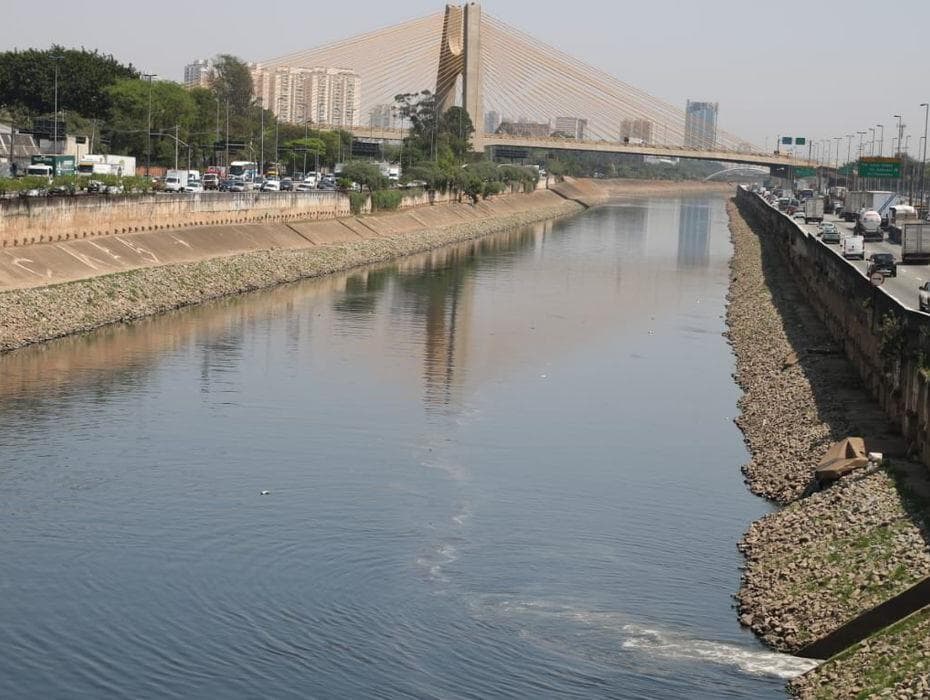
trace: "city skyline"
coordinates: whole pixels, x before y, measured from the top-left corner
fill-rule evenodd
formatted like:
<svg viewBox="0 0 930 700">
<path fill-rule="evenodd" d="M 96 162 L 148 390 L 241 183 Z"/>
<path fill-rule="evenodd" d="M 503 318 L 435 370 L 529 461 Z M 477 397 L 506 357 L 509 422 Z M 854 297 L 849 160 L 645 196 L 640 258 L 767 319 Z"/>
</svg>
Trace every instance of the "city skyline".
<svg viewBox="0 0 930 700">
<path fill-rule="evenodd" d="M 692 8 L 661 0 L 657 5 L 616 10 L 594 3 L 576 8 L 578 20 L 566 19 L 557 7 L 543 7 L 525 0 L 483 3 L 485 11 L 514 24 L 547 43 L 677 106 L 694 94 L 706 95 L 726 106 L 722 127 L 757 145 L 774 148 L 776 136 L 793 133 L 815 139 L 838 137 L 891 120 L 891 114 L 903 114 L 913 133 L 921 115 L 918 105 L 930 96 L 912 92 L 911 85 L 922 86 L 922 60 L 916 28 L 930 20 L 930 6 L 908 8 L 909 20 L 900 31 L 893 78 L 868 52 L 853 52 L 838 63 L 829 40 L 820 44 L 778 22 L 752 22 L 752 32 L 734 31 L 746 22 L 734 4 L 716 0 Z M 362 0 L 347 23 L 341 7 L 272 6 L 264 20 L 279 30 L 266 38 L 249 23 L 239 21 L 238 0 L 219 18 L 207 7 L 188 7 L 187 21 L 180 25 L 170 16 L 152 15 L 137 7 L 74 6 L 53 0 L 39 23 L 26 3 L 14 2 L 0 28 L 0 43 L 6 49 L 45 48 L 54 43 L 100 49 L 143 71 L 182 83 L 184 67 L 193 60 L 228 52 L 250 62 L 319 45 L 437 11 L 442 5 L 424 0 L 386 6 Z M 805 17 L 805 25 L 824 28 L 828 37 L 854 34 L 861 29 L 855 19 L 868 7 L 861 2 L 808 5 L 791 0 L 779 10 L 783 16 Z M 850 90 L 841 75 L 857 75 L 857 81 L 879 88 L 888 107 L 863 98 L 861 89 Z M 663 17 L 661 42 L 651 33 L 623 29 L 652 22 L 655 16 Z M 145 21 L 150 30 L 143 35 L 116 31 L 122 25 Z M 74 26 L 95 26 L 100 32 L 74 39 Z M 764 46 L 781 46 L 777 62 L 759 48 Z M 800 77 L 827 71 L 833 79 L 804 80 Z M 165 37 L 171 37 L 183 51 L 165 51 Z M 581 20 L 596 11 L 606 20 L 595 24 Z M 708 13 L 716 13 L 722 21 L 708 24 L 701 21 Z M 669 70 L 672 63 L 683 63 L 685 70 Z M 886 149 L 893 133 L 886 129 Z M 304 30 L 312 18 L 313 32 Z"/>
</svg>

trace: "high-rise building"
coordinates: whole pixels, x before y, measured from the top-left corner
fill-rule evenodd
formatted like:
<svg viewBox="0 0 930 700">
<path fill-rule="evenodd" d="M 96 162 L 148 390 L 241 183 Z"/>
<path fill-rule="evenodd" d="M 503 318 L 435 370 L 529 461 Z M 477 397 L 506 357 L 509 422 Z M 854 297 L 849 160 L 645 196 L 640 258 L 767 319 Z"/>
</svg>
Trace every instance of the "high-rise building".
<svg viewBox="0 0 930 700">
<path fill-rule="evenodd" d="M 484 127 L 484 133 L 488 134 L 492 134 L 496 133 L 502 122 L 502 118 L 499 112 L 494 111 L 490 111 L 485 114 Z"/>
<path fill-rule="evenodd" d="M 555 133 L 560 136 L 580 140 L 584 139 L 587 126 L 587 120 L 574 117 L 557 117 L 555 121 Z"/>
<path fill-rule="evenodd" d="M 685 147 L 709 150 L 716 146 L 717 136 L 717 129 L 718 103 L 694 101 L 688 100 L 686 106 L 685 136 L 684 141 Z"/>
<path fill-rule="evenodd" d="M 184 75 L 184 84 L 186 88 L 201 87 L 209 87 L 212 82 L 214 75 L 214 71 L 212 61 L 205 59 L 201 59 L 185 66 Z"/>
<path fill-rule="evenodd" d="M 269 70 L 258 64 L 254 64 L 250 67 L 252 75 L 254 96 L 268 109 L 272 110 L 279 119 L 291 123 L 302 124 L 309 120 L 315 124 L 340 127 L 359 126 L 361 122 L 361 88 L 359 75 L 352 70 L 318 67 L 281 67 Z"/>
<path fill-rule="evenodd" d="M 395 127 L 396 109 L 394 105 L 386 104 L 377 105 L 370 110 L 369 115 L 369 126 L 374 129 L 391 129 Z"/>
<path fill-rule="evenodd" d="M 653 123 L 645 119 L 626 119 L 621 121 L 620 136 L 620 140 L 624 142 L 641 142 L 644 144 L 649 144 L 653 143 Z"/>
</svg>

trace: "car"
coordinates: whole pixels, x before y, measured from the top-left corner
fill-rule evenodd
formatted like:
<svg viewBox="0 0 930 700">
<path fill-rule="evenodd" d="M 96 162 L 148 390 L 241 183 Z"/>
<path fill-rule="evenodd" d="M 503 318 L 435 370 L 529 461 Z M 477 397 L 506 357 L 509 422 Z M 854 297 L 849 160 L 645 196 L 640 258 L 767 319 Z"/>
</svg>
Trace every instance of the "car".
<svg viewBox="0 0 930 700">
<path fill-rule="evenodd" d="M 839 229 L 831 222 L 824 222 L 824 223 L 819 234 L 823 243 L 834 243 L 839 244 L 841 240 L 841 234 Z"/>
<path fill-rule="evenodd" d="M 294 181 L 289 178 L 285 178 L 280 181 L 280 191 L 294 191 L 295 187 Z"/>
<path fill-rule="evenodd" d="M 806 219 L 805 215 L 803 211 L 795 211 L 791 216 L 792 220 L 802 223 L 806 223 Z"/>
<path fill-rule="evenodd" d="M 919 310 L 925 312 L 930 311 L 930 282 L 926 282 L 918 288 L 918 294 Z"/>
<path fill-rule="evenodd" d="M 227 187 L 227 191 L 231 192 L 235 192 L 239 193 L 248 191 L 249 189 L 248 183 L 244 181 L 240 180 L 229 180 Z"/>
<path fill-rule="evenodd" d="M 264 192 L 277 192 L 281 191 L 281 185 L 280 181 L 274 178 L 267 178 L 261 185 L 260 190 Z"/>
<path fill-rule="evenodd" d="M 879 272 L 885 276 L 896 277 L 896 262 L 892 253 L 872 253 L 868 259 L 867 276 L 871 276 L 874 272 Z"/>
<path fill-rule="evenodd" d="M 310 183 L 306 182 L 298 183 L 295 189 L 298 192 L 312 192 L 317 190 L 317 187 Z"/>
</svg>

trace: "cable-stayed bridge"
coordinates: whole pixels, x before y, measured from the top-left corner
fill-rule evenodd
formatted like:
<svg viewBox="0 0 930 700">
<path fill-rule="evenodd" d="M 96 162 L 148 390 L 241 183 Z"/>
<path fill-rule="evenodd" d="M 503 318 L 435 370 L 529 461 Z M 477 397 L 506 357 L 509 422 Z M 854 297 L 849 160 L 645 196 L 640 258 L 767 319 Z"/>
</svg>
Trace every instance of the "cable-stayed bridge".
<svg viewBox="0 0 930 700">
<path fill-rule="evenodd" d="M 685 111 L 572 57 L 483 12 L 478 2 L 461 6 L 449 5 L 439 13 L 315 48 L 263 61 L 264 69 L 327 67 L 353 70 L 361 77 L 360 115 L 365 124 L 348 128 L 358 137 L 376 140 L 398 140 L 404 136 L 404 124 L 368 124 L 369 115 L 389 113 L 397 95 L 432 90 L 443 109 L 459 104 L 469 113 L 476 131 L 472 141 L 476 151 L 492 148 L 516 150 L 533 148 L 647 155 L 672 158 L 694 158 L 753 165 L 811 165 L 808 161 L 784 155 L 773 154 L 716 127 L 715 119 L 711 133 L 689 131 Z M 490 113 L 507 120 L 511 126 L 485 132 L 486 117 Z M 555 125 L 566 122 L 584 125 L 573 134 L 559 133 Z M 640 136 L 623 140 L 624 124 Z"/>
</svg>

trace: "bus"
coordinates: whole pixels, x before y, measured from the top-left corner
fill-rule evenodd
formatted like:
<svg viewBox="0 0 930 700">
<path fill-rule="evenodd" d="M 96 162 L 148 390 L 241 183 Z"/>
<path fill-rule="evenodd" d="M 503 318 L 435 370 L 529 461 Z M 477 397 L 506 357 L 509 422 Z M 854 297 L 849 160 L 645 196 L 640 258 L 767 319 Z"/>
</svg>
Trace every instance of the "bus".
<svg viewBox="0 0 930 700">
<path fill-rule="evenodd" d="M 244 161 L 232 161 L 229 167 L 229 175 L 231 179 L 243 181 L 255 181 L 258 176 L 258 165 L 256 162 Z"/>
</svg>

